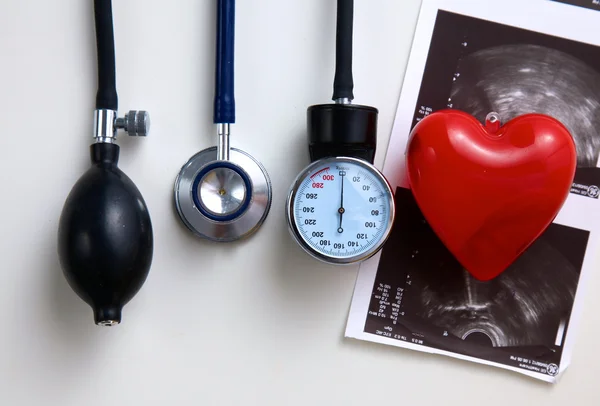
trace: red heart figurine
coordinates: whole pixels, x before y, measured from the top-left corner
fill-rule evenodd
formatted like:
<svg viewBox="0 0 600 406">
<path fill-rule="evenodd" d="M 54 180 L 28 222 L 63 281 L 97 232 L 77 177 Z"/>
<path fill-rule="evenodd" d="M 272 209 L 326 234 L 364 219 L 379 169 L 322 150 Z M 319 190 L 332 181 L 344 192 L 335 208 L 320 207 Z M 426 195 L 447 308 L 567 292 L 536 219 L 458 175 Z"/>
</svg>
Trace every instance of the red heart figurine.
<svg viewBox="0 0 600 406">
<path fill-rule="evenodd" d="M 501 126 L 498 114 L 490 113 L 484 125 L 471 115 L 457 110 L 443 110 L 429 115 L 420 121 L 411 133 L 406 152 L 406 160 L 409 184 L 418 206 L 434 231 L 459 262 L 476 278 L 483 281 L 493 279 L 505 270 L 550 225 L 567 198 L 576 170 L 576 150 L 572 136 L 563 124 L 549 116 L 537 114 L 522 115 Z"/>
</svg>

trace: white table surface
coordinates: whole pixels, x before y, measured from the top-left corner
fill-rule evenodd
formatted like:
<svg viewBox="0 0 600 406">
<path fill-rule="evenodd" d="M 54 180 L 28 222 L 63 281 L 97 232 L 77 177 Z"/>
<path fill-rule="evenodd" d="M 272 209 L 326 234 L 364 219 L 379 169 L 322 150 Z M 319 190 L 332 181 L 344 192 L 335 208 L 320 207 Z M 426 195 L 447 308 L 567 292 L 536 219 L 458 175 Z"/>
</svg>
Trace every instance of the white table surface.
<svg viewBox="0 0 600 406">
<path fill-rule="evenodd" d="M 237 123 L 233 126 L 232 144 L 253 154 L 266 166 L 273 180 L 274 199 L 270 215 L 258 234 L 243 242 L 220 245 L 197 240 L 180 223 L 172 208 L 172 183 L 182 164 L 194 153 L 216 143 L 212 121 L 214 58 L 214 0 L 141 0 L 113 1 L 120 110 L 145 109 L 151 113 L 152 129 L 148 139 L 121 139 L 120 167 L 137 183 L 149 206 L 154 227 L 155 251 L 150 275 L 140 293 L 124 308 L 123 323 L 114 329 L 94 326 L 91 309 L 72 292 L 61 273 L 56 252 L 57 223 L 66 196 L 77 178 L 89 167 L 88 148 L 91 140 L 96 81 L 96 54 L 91 0 L 3 0 L 0 15 L 0 172 L 2 191 L 0 202 L 1 269 L 0 278 L 0 405 L 330 405 L 334 404 L 379 405 L 600 405 L 600 353 L 598 347 L 600 297 L 595 294 L 600 278 L 592 275 L 572 364 L 557 385 L 546 384 L 509 372 L 452 359 L 346 339 L 342 336 L 358 267 L 328 267 L 308 257 L 290 238 L 284 218 L 285 196 L 294 176 L 308 163 L 305 129 L 306 107 L 331 100 L 334 61 L 335 0 L 268 0 L 238 1 L 236 28 L 236 85 Z M 355 6 L 354 73 L 356 102 L 380 108 L 378 166 L 382 165 L 420 5 L 418 0 L 357 0 Z"/>
</svg>

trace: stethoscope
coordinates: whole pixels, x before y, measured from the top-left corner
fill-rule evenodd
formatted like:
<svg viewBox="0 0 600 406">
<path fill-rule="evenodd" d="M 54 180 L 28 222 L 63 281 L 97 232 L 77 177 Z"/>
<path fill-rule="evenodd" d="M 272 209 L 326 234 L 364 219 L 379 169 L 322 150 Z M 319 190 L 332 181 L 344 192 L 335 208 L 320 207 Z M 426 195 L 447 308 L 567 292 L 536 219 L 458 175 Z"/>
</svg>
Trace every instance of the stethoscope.
<svg viewBox="0 0 600 406">
<path fill-rule="evenodd" d="M 117 130 L 122 129 L 132 136 L 146 136 L 149 130 L 149 117 L 146 111 L 131 111 L 122 118 L 117 118 L 118 100 L 116 88 L 114 37 L 111 0 L 94 0 L 94 7 L 98 64 L 98 87 L 94 117 L 94 141 L 90 148 L 91 167 L 80 177 L 68 195 L 59 220 L 58 239 L 58 253 L 63 272 L 69 284 L 79 297 L 93 308 L 95 324 L 103 326 L 112 326 L 121 323 L 122 309 L 140 290 L 149 273 L 153 255 L 153 229 L 147 206 L 139 190 L 130 178 L 117 167 L 120 149 L 117 143 Z"/>
<path fill-rule="evenodd" d="M 296 241 L 308 254 L 323 262 L 336 265 L 356 264 L 369 259 L 380 251 L 390 234 L 395 216 L 395 206 L 392 188 L 382 173 L 373 165 L 377 141 L 377 125 L 378 111 L 375 107 L 352 104 L 353 96 L 352 59 L 353 0 L 337 0 L 336 66 L 333 90 L 334 104 L 325 104 L 310 106 L 307 111 L 309 153 L 312 161 L 295 179 L 289 191 L 286 206 L 286 217 L 291 234 Z"/>
<path fill-rule="evenodd" d="M 181 169 L 175 181 L 174 194 L 175 207 L 180 218 L 190 231 L 200 237 L 219 242 L 228 242 L 244 238 L 252 234 L 261 226 L 268 214 L 271 205 L 272 193 L 270 179 L 264 167 L 254 158 L 244 151 L 230 147 L 230 125 L 235 123 L 234 68 L 235 0 L 219 0 L 217 8 L 215 96 L 214 100 L 214 123 L 217 127 L 218 145 L 201 151 L 192 157 Z"/>
</svg>

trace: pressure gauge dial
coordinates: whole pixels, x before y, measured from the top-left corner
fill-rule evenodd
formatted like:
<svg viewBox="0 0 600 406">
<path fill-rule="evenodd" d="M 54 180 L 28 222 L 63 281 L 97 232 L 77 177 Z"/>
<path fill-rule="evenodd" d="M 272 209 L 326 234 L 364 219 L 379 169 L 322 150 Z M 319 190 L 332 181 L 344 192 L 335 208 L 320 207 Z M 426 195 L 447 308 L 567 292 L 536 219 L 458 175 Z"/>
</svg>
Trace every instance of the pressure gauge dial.
<svg viewBox="0 0 600 406">
<path fill-rule="evenodd" d="M 336 264 L 351 264 L 366 260 L 379 251 L 389 236 L 393 224 L 395 211 L 393 195 L 390 185 L 376 167 L 361 159 L 346 157 L 332 157 L 318 160 L 309 165 L 296 179 L 288 196 L 286 214 L 291 233 L 304 250 L 314 257 L 324 262 Z"/>
</svg>

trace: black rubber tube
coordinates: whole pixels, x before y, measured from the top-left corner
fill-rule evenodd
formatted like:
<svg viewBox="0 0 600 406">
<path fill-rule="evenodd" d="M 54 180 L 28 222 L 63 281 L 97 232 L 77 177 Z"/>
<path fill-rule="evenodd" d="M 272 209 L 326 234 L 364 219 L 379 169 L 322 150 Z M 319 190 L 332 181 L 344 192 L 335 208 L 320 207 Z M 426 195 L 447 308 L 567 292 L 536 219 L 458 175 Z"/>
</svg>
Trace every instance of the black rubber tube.
<svg viewBox="0 0 600 406">
<path fill-rule="evenodd" d="M 354 0 L 337 0 L 337 7 L 336 49 L 336 65 L 333 89 L 333 101 L 344 97 L 352 101 L 354 97 L 353 92 L 352 58 L 353 36 L 353 18 Z"/>
<path fill-rule="evenodd" d="M 96 109 L 103 109 L 118 110 L 118 98 L 116 88 L 115 55 L 112 9 L 111 0 L 94 0 L 94 7 L 97 51 L 98 73 L 98 86 L 96 98 Z"/>
</svg>

